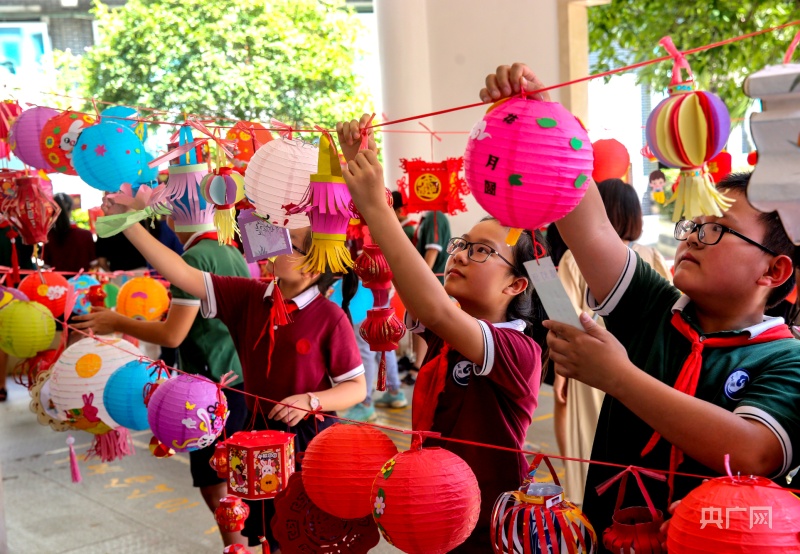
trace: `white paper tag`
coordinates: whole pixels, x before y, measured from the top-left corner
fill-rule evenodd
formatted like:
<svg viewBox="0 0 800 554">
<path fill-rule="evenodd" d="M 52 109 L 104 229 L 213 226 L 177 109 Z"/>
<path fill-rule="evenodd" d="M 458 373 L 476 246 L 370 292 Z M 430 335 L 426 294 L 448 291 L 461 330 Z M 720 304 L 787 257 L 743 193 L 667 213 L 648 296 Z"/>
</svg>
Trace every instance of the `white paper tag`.
<svg viewBox="0 0 800 554">
<path fill-rule="evenodd" d="M 569 298 L 559 278 L 550 256 L 524 262 L 525 268 L 547 313 L 548 319 L 570 325 L 584 331 L 583 327 Z"/>
</svg>

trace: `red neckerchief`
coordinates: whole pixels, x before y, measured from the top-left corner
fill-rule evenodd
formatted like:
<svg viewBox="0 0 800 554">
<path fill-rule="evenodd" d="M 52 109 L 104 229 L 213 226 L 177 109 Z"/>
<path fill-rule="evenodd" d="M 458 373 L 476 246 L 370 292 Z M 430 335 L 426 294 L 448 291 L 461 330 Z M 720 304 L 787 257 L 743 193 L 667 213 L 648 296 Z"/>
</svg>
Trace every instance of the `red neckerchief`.
<svg viewBox="0 0 800 554">
<path fill-rule="evenodd" d="M 448 361 L 447 357 L 451 347 L 446 342 L 438 355 L 434 357 L 419 370 L 412 400 L 412 430 L 417 431 L 430 431 L 432 427 L 439 396 L 444 389 L 446 382 Z"/>
<path fill-rule="evenodd" d="M 268 331 L 270 342 L 268 348 L 268 356 L 266 368 L 266 375 L 268 378 L 271 368 L 271 357 L 275 346 L 274 333 L 277 326 L 281 325 L 285 325 L 291 322 L 290 314 L 299 309 L 298 305 L 292 300 L 285 301 L 277 284 L 275 282 L 272 294 L 272 303 L 269 316 L 258 338 L 253 347 L 254 350 Z"/>
<path fill-rule="evenodd" d="M 744 334 L 721 337 L 702 337 L 682 316 L 682 312 L 675 312 L 672 317 L 671 323 L 679 333 L 691 342 L 692 347 L 689 355 L 685 361 L 674 385 L 674 389 L 694 397 L 695 395 L 702 367 L 702 355 L 704 348 L 724 348 L 744 346 L 769 342 L 785 339 L 794 338 L 787 325 L 777 326 L 767 330 L 754 337 Z M 670 502 L 672 495 L 674 480 L 674 473 L 683 460 L 683 452 L 673 445 L 671 448 L 669 486 L 670 484 Z M 655 431 L 650 440 L 641 453 L 642 457 L 650 453 L 660 440 L 661 434 Z"/>
<path fill-rule="evenodd" d="M 196 245 L 203 240 L 213 240 L 218 242 L 218 231 L 207 231 L 195 237 L 191 242 L 188 248 L 190 248 Z M 238 244 L 232 239 L 224 244 L 231 246 L 237 247 L 238 249 Z"/>
</svg>

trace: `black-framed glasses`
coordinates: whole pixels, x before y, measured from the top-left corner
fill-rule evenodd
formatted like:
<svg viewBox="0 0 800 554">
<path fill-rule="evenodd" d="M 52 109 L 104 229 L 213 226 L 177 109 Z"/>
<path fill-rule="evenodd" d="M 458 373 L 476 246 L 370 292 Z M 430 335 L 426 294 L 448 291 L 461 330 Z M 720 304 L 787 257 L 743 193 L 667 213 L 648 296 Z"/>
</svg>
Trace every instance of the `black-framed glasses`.
<svg viewBox="0 0 800 554">
<path fill-rule="evenodd" d="M 690 235 L 696 231 L 698 234 L 698 241 L 706 245 L 716 245 L 725 233 L 729 233 L 739 238 L 773 256 L 779 256 L 776 252 L 740 233 L 721 224 L 713 222 L 698 224 L 690 220 L 682 220 L 676 223 L 674 234 L 675 239 L 681 241 L 687 241 Z"/>
<path fill-rule="evenodd" d="M 485 263 L 492 255 L 496 255 L 513 269 L 515 269 L 514 265 L 504 257 L 495 249 L 488 245 L 478 242 L 471 242 L 460 237 L 456 237 L 451 239 L 448 243 L 446 253 L 452 256 L 463 250 L 467 250 L 468 259 L 478 263 Z"/>
<path fill-rule="evenodd" d="M 298 247 L 293 244 L 292 245 L 292 249 L 303 256 L 307 256 L 307 252 Z"/>
</svg>

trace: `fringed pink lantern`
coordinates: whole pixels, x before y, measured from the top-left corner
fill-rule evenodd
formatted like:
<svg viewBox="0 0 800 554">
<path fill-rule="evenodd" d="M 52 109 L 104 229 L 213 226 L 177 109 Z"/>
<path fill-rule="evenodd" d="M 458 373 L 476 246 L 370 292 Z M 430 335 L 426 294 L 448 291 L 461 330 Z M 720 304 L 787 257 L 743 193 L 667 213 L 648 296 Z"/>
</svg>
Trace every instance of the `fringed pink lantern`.
<svg viewBox="0 0 800 554">
<path fill-rule="evenodd" d="M 50 171 L 50 166 L 40 146 L 40 136 L 48 120 L 59 115 L 59 111 L 45 107 L 34 107 L 24 111 L 15 119 L 10 128 L 8 139 L 12 152 L 24 163 L 34 168 Z"/>
</svg>

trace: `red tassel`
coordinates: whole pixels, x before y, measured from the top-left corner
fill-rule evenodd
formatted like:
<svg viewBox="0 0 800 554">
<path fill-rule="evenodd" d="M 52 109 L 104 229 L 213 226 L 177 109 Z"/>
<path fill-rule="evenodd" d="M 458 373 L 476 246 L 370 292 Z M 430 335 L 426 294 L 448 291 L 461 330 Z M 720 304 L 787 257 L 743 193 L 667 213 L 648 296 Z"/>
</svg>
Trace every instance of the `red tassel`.
<svg viewBox="0 0 800 554">
<path fill-rule="evenodd" d="M 125 428 L 121 427 L 117 428 L 101 435 L 96 435 L 94 441 L 87 454 L 87 458 L 98 457 L 103 462 L 112 462 L 134 453 L 134 450 L 129 431 Z"/>
<path fill-rule="evenodd" d="M 381 355 L 381 359 L 379 367 L 378 377 L 377 382 L 377 390 L 382 392 L 386 390 L 386 359 L 385 361 L 386 352 L 384 351 Z"/>
<path fill-rule="evenodd" d="M 273 327 L 276 325 L 285 325 L 291 322 L 291 319 L 287 310 L 283 296 L 276 282 L 273 289 L 272 296 L 273 304 L 271 308 L 270 316 Z"/>
<path fill-rule="evenodd" d="M 261 536 L 259 537 L 262 547 L 262 554 L 271 554 L 271 550 L 269 544 L 269 542 L 265 537 Z"/>
<path fill-rule="evenodd" d="M 69 458 L 70 462 L 71 478 L 73 483 L 80 483 L 82 479 L 76 453 L 75 454 L 74 444 L 75 440 L 70 434 L 66 439 L 69 449 Z"/>
<path fill-rule="evenodd" d="M 9 277 L 9 286 L 14 287 L 20 282 L 20 268 L 16 243 L 16 239 L 18 235 L 16 231 L 12 229 L 9 229 L 6 234 L 11 243 L 11 257 L 12 271 Z"/>
</svg>

